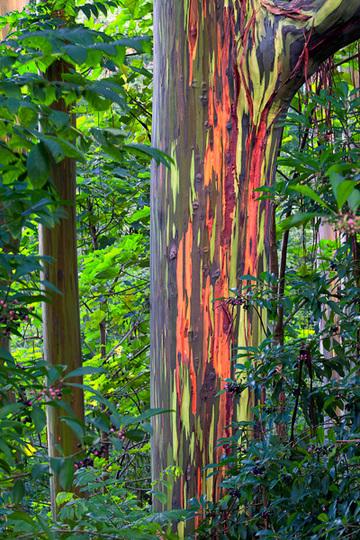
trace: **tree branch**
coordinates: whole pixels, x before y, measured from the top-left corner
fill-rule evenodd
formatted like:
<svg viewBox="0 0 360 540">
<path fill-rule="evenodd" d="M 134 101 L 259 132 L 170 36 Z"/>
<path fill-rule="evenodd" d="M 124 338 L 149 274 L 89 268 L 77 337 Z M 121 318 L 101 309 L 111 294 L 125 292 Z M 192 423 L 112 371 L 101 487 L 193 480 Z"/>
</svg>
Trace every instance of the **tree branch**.
<svg viewBox="0 0 360 540">
<path fill-rule="evenodd" d="M 313 64 L 311 71 L 315 70 L 321 62 L 343 47 L 360 38 L 360 0 L 313 0 L 314 15 L 312 21 L 312 34 L 309 43 L 309 59 Z"/>
<path fill-rule="evenodd" d="M 296 91 L 300 88 L 307 78 L 313 74 L 326 59 L 342 48 L 360 38 L 360 0 L 295 0 L 288 2 L 281 0 L 261 0 L 263 7 L 280 18 L 289 20 L 289 25 L 285 25 L 282 30 L 284 39 L 285 33 L 291 33 L 293 37 L 289 51 L 290 61 L 288 77 L 283 83 L 278 92 L 278 97 L 289 103 Z M 294 20 L 294 13 L 298 13 L 300 18 Z"/>
</svg>

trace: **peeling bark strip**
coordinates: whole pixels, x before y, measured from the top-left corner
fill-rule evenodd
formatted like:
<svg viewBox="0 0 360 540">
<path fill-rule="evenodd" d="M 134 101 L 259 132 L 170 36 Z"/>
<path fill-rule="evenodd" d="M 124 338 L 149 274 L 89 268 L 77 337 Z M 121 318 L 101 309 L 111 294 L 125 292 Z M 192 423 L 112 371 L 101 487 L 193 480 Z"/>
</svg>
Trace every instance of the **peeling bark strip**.
<svg viewBox="0 0 360 540">
<path fill-rule="evenodd" d="M 152 187 L 152 406 L 175 410 L 154 419 L 153 472 L 156 481 L 167 466 L 177 465 L 183 472 L 167 492 L 167 508 L 186 506 L 191 498 L 206 494 L 211 501 L 220 496 L 219 475 L 208 478 L 203 466 L 216 462 L 227 449 L 217 444 L 218 439 L 231 435 L 231 420 L 249 418 L 251 398 L 244 394 L 239 405 L 235 405 L 229 393 L 217 394 L 224 386 L 224 379 L 232 376 L 231 357 L 237 346 L 258 345 L 263 336 L 259 319 L 253 311 L 242 310 L 234 325 L 226 309 L 221 309 L 221 299 L 229 297 L 231 289 L 241 286 L 239 275 L 250 274 L 256 276 L 268 267 L 272 221 L 269 203 L 257 200 L 256 188 L 272 184 L 282 131 L 281 123 L 293 94 L 304 81 L 304 72 L 312 73 L 326 56 L 358 36 L 360 17 L 360 0 L 308 0 L 287 2 L 267 0 L 155 0 L 155 52 L 154 145 L 172 156 L 174 164 L 170 170 L 154 166 Z"/>
</svg>

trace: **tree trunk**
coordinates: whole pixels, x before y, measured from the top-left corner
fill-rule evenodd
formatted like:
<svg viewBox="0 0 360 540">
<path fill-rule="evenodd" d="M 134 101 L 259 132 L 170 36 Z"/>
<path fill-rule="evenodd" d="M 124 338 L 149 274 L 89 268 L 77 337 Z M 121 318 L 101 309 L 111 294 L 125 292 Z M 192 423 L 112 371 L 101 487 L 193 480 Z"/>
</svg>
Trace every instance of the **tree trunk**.
<svg viewBox="0 0 360 540">
<path fill-rule="evenodd" d="M 154 480 L 159 480 L 166 467 L 177 466 L 182 470 L 171 488 L 161 488 L 166 494 L 166 507 L 185 507 L 191 498 L 205 494 L 209 500 L 217 500 L 220 494 L 221 475 L 209 476 L 204 466 L 217 461 L 229 449 L 217 441 L 232 434 L 231 421 L 249 418 L 253 398 L 244 392 L 236 404 L 231 393 L 218 394 L 233 373 L 233 357 L 238 347 L 257 346 L 262 340 L 266 314 L 240 308 L 234 312 L 224 300 L 241 289 L 243 275 L 256 276 L 269 269 L 271 229 L 273 225 L 270 202 L 257 201 L 259 194 L 254 189 L 273 183 L 276 167 L 276 160 L 282 133 L 281 125 L 294 92 L 330 53 L 357 37 L 360 18 L 360 1 L 334 0 L 276 2 L 269 0 L 155 0 L 155 74 L 153 144 L 170 155 L 175 160 L 169 171 L 163 166 L 154 166 L 152 180 L 152 241 L 151 246 L 152 284 L 152 405 L 175 411 L 155 417 L 152 453 Z"/>
<path fill-rule="evenodd" d="M 40 228 L 40 255 L 53 258 L 53 263 L 48 264 L 42 277 L 57 287 L 62 294 L 54 294 L 51 303 L 44 303 L 43 310 L 44 358 L 51 365 L 66 365 L 69 372 L 81 366 L 80 327 L 77 267 L 75 199 L 76 179 L 75 160 L 66 159 L 52 168 L 52 180 L 61 200 L 66 201 L 65 211 L 68 216 L 52 229 Z M 48 448 L 50 457 L 71 455 L 79 451 L 79 440 L 71 429 L 60 418 L 68 414 L 62 409 L 48 406 L 47 413 Z M 74 388 L 71 395 L 63 398 L 71 407 L 75 418 L 82 422 L 84 418 L 83 393 L 81 389 Z M 27 0 L 5 0 L 0 7 L 0 16 L 15 10 L 19 11 L 27 5 Z M 60 80 L 67 68 L 65 62 L 57 61 L 49 68 L 48 77 L 50 81 Z M 60 488 L 57 476 L 54 474 L 51 479 L 51 504 L 54 517 L 56 516 L 55 497 Z M 54 109 L 66 111 L 64 103 L 60 101 L 54 105 Z M 9 338 L 1 338 L 1 346 L 9 349 Z M 17 251 L 18 241 L 14 239 L 13 246 L 8 248 Z M 82 383 L 81 377 L 76 377 L 71 382 Z M 3 37 L 7 34 L 3 30 Z"/>
<path fill-rule="evenodd" d="M 40 227 L 40 255 L 52 258 L 52 262 L 46 264 L 42 278 L 54 285 L 62 294 L 53 293 L 47 288 L 47 293 L 51 295 L 51 302 L 43 304 L 44 359 L 52 366 L 66 365 L 66 373 L 78 368 L 82 365 L 80 338 L 80 325 L 76 233 L 76 165 L 74 159 L 67 158 L 52 167 L 52 180 L 60 199 L 66 203 L 64 210 L 66 216 L 53 228 Z M 74 432 L 61 418 L 69 414 L 59 407 L 47 406 L 47 415 L 48 447 L 50 457 L 63 456 L 70 456 L 79 452 L 79 439 Z M 73 415 L 78 421 L 83 422 L 84 416 L 83 391 L 79 388 L 73 388 L 70 395 L 63 395 L 62 399 L 70 405 Z M 68 66 L 62 61 L 56 61 L 48 70 L 47 76 L 50 81 L 60 81 Z M 51 500 L 53 513 L 56 517 L 56 507 L 55 500 L 57 492 L 61 489 L 58 476 L 54 472 L 51 482 Z M 66 108 L 62 100 L 53 105 L 54 109 L 66 112 Z M 82 383 L 82 377 L 71 378 L 71 383 Z"/>
</svg>

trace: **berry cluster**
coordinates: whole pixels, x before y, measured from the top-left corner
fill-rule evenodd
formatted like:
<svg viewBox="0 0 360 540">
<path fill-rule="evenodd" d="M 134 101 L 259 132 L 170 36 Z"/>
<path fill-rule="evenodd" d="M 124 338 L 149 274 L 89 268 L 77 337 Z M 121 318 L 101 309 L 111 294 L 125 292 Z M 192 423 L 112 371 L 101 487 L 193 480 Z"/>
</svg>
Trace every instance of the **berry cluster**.
<svg viewBox="0 0 360 540">
<path fill-rule="evenodd" d="M 263 476 L 265 472 L 265 468 L 262 466 L 255 466 L 252 470 L 252 474 L 255 476 Z"/>
<path fill-rule="evenodd" d="M 74 466 L 75 470 L 82 468 L 92 467 L 94 464 L 94 462 L 92 458 L 87 457 L 75 463 L 74 462 Z"/>
<path fill-rule="evenodd" d="M 109 445 L 105 444 L 104 444 L 100 446 L 100 448 L 91 449 L 90 451 L 94 456 L 99 457 L 108 457 L 109 451 Z"/>
<path fill-rule="evenodd" d="M 74 464 L 74 468 L 77 470 L 83 468 L 93 467 L 94 465 L 94 459 L 91 457 L 89 457 L 91 454 L 96 457 L 103 458 L 108 458 L 109 452 L 109 445 L 107 444 L 103 444 L 99 447 L 93 448 L 90 448 L 88 451 L 89 456 L 75 463 Z"/>
<path fill-rule="evenodd" d="M 225 391 L 231 394 L 240 395 L 243 389 L 242 385 L 240 383 L 233 381 L 229 381 L 231 382 L 227 382 L 225 386 Z"/>
<path fill-rule="evenodd" d="M 234 307 L 237 306 L 242 306 L 244 310 L 245 310 L 249 309 L 250 305 L 250 300 L 248 295 L 241 295 L 239 294 L 235 297 L 231 297 L 223 301 L 223 304 Z"/>
<path fill-rule="evenodd" d="M 307 366 L 310 370 L 312 361 L 311 354 L 310 350 L 307 348 L 305 347 L 300 349 L 299 358 L 299 363 L 304 362 L 306 366 Z"/>
<path fill-rule="evenodd" d="M 360 216 L 356 216 L 351 213 L 347 213 L 339 216 L 337 220 L 336 227 L 339 231 L 347 234 L 353 236 L 360 232 Z"/>
<path fill-rule="evenodd" d="M 41 392 L 42 396 L 51 400 L 57 400 L 55 399 L 61 400 L 62 398 L 62 387 L 61 383 L 58 387 L 52 386 L 48 386 L 50 387 L 46 389 Z"/>
<path fill-rule="evenodd" d="M 320 456 L 325 456 L 332 451 L 335 447 L 335 445 L 322 446 L 318 445 L 312 444 L 307 448 L 308 453 L 314 454 Z"/>
<path fill-rule="evenodd" d="M 242 493 L 240 489 L 234 488 L 232 488 L 228 490 L 229 495 L 236 498 L 240 498 Z"/>
<path fill-rule="evenodd" d="M 15 330 L 19 327 L 21 322 L 30 322 L 30 314 L 35 308 L 31 306 L 28 308 L 20 304 L 18 300 L 15 299 L 7 302 L 0 299 L 0 326 L 2 326 L 2 333 L 7 336 L 11 334 L 11 330 Z"/>
<path fill-rule="evenodd" d="M 115 434 L 117 435 L 119 439 L 124 440 L 125 438 L 125 430 L 123 429 L 117 430 L 116 428 L 112 427 L 110 429 L 110 433 Z"/>
<path fill-rule="evenodd" d="M 24 406 L 30 407 L 35 403 L 33 402 L 61 400 L 62 398 L 62 388 L 61 384 L 57 387 L 53 386 L 49 386 L 49 387 L 42 390 L 38 393 L 32 397 L 32 399 L 22 398 L 18 401 L 26 405 Z"/>
</svg>

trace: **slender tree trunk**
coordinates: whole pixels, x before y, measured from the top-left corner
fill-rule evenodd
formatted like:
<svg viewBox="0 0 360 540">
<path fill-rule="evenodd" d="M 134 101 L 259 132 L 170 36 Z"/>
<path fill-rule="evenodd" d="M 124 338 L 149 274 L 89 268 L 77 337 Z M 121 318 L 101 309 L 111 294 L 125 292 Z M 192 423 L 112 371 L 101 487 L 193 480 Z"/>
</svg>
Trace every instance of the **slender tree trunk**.
<svg viewBox="0 0 360 540">
<path fill-rule="evenodd" d="M 67 218 L 61 220 L 60 224 L 52 229 L 40 228 L 40 254 L 53 258 L 53 263 L 47 265 L 42 277 L 57 287 L 62 293 L 53 295 L 52 303 L 44 303 L 43 310 L 44 342 L 44 358 L 51 365 L 66 365 L 68 372 L 81 366 L 80 331 L 77 267 L 76 234 L 75 203 L 76 173 L 74 160 L 65 159 L 62 163 L 53 167 L 52 172 L 52 179 L 61 199 L 67 202 L 65 209 Z M 63 455 L 68 456 L 79 451 L 79 440 L 69 426 L 62 422 L 61 417 L 68 414 L 62 409 L 49 406 L 47 412 L 48 448 L 50 457 Z M 70 396 L 64 397 L 71 407 L 74 415 L 78 420 L 83 421 L 84 416 L 83 407 L 83 395 L 82 390 L 75 388 Z M 16 10 L 21 10 L 28 2 L 24 0 L 4 0 L 0 7 L 0 15 Z M 65 62 L 57 61 L 49 68 L 48 77 L 50 81 L 61 80 L 63 73 L 67 70 Z M 54 517 L 56 516 L 56 506 L 55 502 L 56 494 L 60 489 L 58 478 L 55 474 L 51 479 L 51 504 Z M 59 101 L 53 108 L 63 111 L 67 110 L 63 102 Z M 3 338 L 0 346 L 9 348 L 9 338 Z M 13 245 L 8 249 L 17 250 L 18 241 L 14 240 Z M 77 377 L 72 382 L 82 383 L 81 377 Z"/>
<path fill-rule="evenodd" d="M 167 498 L 166 507 L 185 507 L 191 498 L 206 494 L 209 501 L 219 498 L 221 474 L 209 477 L 204 467 L 219 460 L 229 449 L 217 441 L 232 434 L 232 420 L 249 418 L 253 398 L 245 392 L 237 405 L 229 392 L 217 394 L 233 374 L 232 359 L 239 346 L 257 346 L 263 337 L 266 314 L 240 308 L 234 319 L 224 300 L 241 287 L 243 274 L 256 276 L 269 269 L 271 217 L 270 202 L 258 201 L 257 187 L 272 184 L 282 132 L 281 123 L 294 92 L 328 54 L 356 37 L 359 27 L 360 2 L 333 0 L 278 2 L 267 0 L 155 0 L 155 75 L 153 144 L 170 155 L 175 160 L 170 170 L 154 165 L 152 181 L 152 370 L 152 405 L 175 411 L 155 417 L 152 453 L 154 480 L 158 480 L 167 467 L 176 466 L 182 470 L 171 488 L 162 488 Z"/>
<path fill-rule="evenodd" d="M 51 302 L 43 303 L 43 318 L 44 352 L 45 359 L 50 365 L 57 366 L 66 365 L 66 373 L 78 368 L 82 365 L 80 338 L 80 324 L 76 235 L 76 165 L 74 159 L 66 158 L 60 163 L 52 166 L 52 180 L 61 200 L 65 202 L 64 210 L 67 216 L 51 229 L 40 227 L 40 255 L 52 258 L 52 262 L 46 264 L 42 278 L 45 279 L 61 291 L 61 295 L 47 290 L 51 297 Z M 50 457 L 62 456 L 70 456 L 79 452 L 79 439 L 74 432 L 61 418 L 69 414 L 59 407 L 47 406 L 47 415 L 48 447 Z M 84 416 L 83 391 L 79 388 L 73 388 L 70 395 L 63 395 L 63 399 L 70 405 L 75 418 L 82 423 Z M 68 66 L 62 61 L 56 61 L 49 69 L 47 75 L 50 81 L 60 81 Z M 56 517 L 56 507 L 55 500 L 57 492 L 61 489 L 58 477 L 54 472 L 51 483 L 51 500 L 53 513 Z M 66 111 L 65 103 L 61 100 L 52 106 L 57 110 Z M 81 383 L 82 377 L 75 377 L 70 382 Z"/>
</svg>

